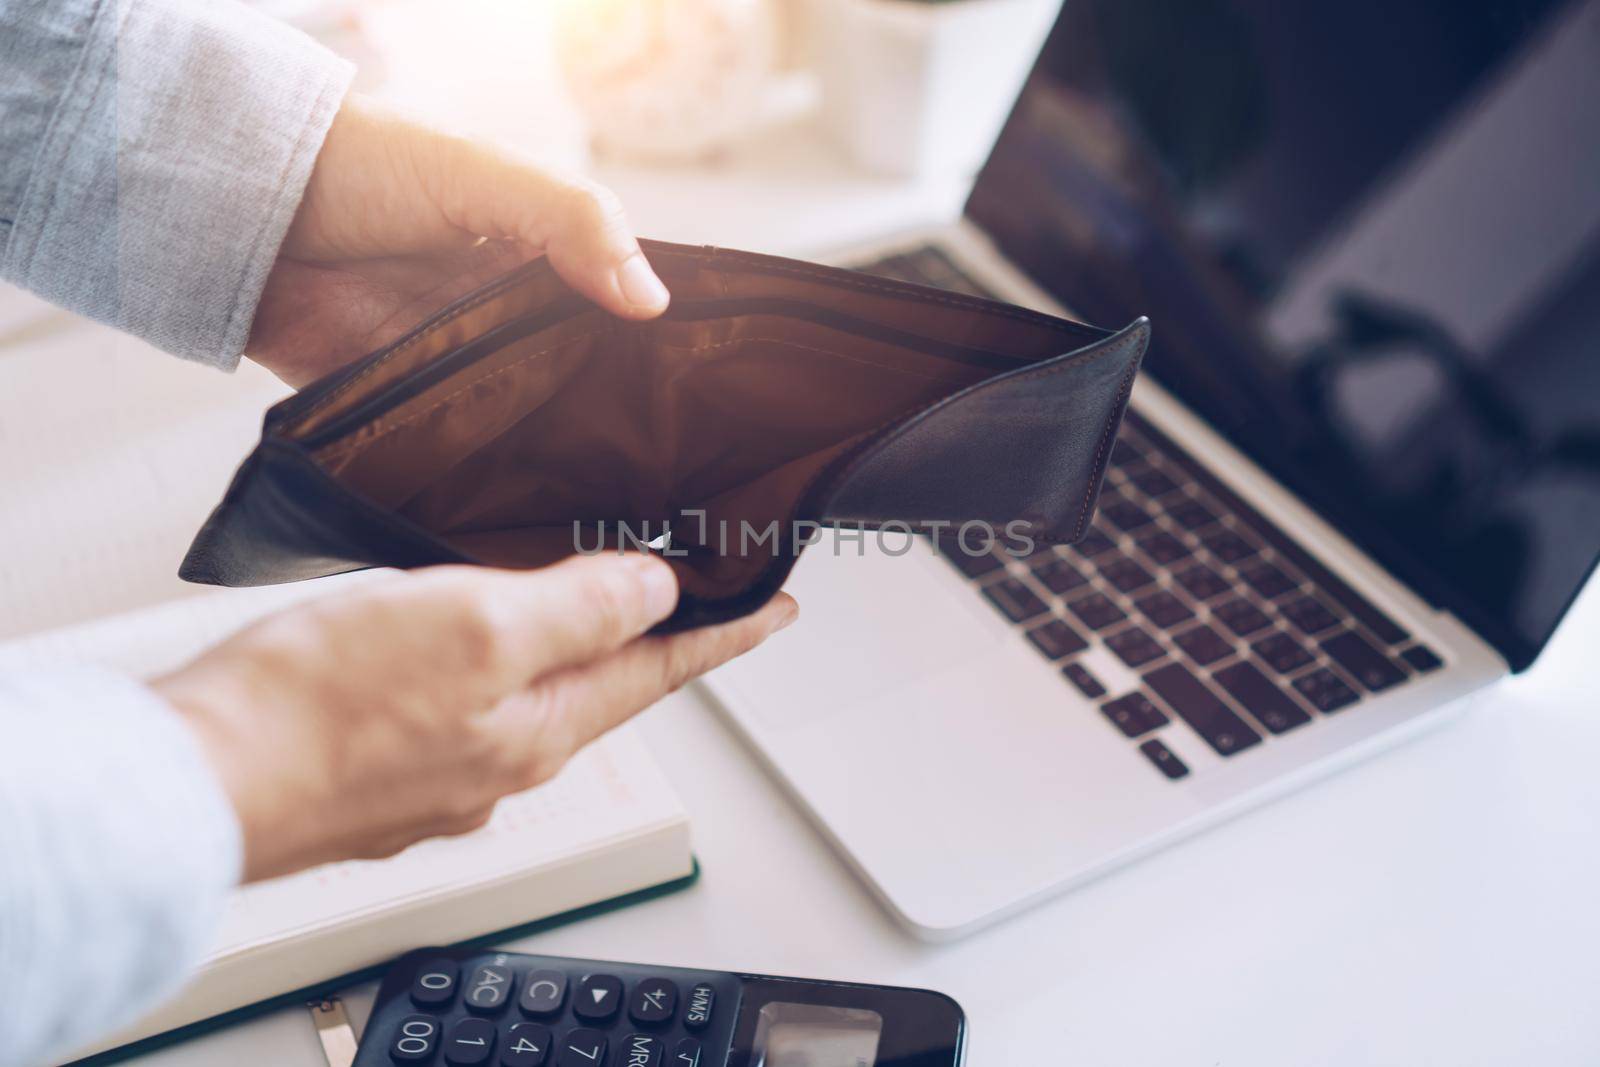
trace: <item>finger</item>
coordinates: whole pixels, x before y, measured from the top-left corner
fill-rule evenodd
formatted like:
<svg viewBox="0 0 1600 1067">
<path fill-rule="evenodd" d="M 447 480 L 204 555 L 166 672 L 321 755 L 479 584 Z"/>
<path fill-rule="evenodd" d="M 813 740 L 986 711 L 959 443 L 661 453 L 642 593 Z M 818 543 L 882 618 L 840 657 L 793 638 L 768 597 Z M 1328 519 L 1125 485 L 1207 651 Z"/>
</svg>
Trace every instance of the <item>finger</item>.
<svg viewBox="0 0 1600 1067">
<path fill-rule="evenodd" d="M 607 658 L 546 679 L 539 694 L 528 699 L 508 701 L 495 710 L 489 725 L 501 735 L 508 752 L 539 781 L 555 771 L 571 754 L 696 677 L 751 650 L 798 618 L 798 606 L 790 595 L 780 592 L 757 613 L 725 624 L 662 637 L 649 637 L 633 642 Z"/>
<path fill-rule="evenodd" d="M 611 312 L 627 318 L 645 319 L 657 316 L 666 309 L 670 296 L 639 248 L 619 201 L 609 190 L 586 179 L 554 173 L 524 159 L 483 146 L 467 145 L 447 164 L 458 171 L 445 186 L 453 191 L 445 211 L 471 233 L 487 236 L 511 236 L 548 255 L 553 267 L 569 285 Z"/>
<path fill-rule="evenodd" d="M 561 668 L 587 663 L 616 651 L 671 614 L 678 596 L 676 575 L 664 561 L 644 553 L 574 557 L 553 566 L 526 572 L 461 567 L 421 572 L 419 579 L 434 586 L 422 595 L 443 598 L 454 607 L 458 624 L 454 629 L 464 658 L 496 697 L 527 686 L 532 679 Z"/>
</svg>

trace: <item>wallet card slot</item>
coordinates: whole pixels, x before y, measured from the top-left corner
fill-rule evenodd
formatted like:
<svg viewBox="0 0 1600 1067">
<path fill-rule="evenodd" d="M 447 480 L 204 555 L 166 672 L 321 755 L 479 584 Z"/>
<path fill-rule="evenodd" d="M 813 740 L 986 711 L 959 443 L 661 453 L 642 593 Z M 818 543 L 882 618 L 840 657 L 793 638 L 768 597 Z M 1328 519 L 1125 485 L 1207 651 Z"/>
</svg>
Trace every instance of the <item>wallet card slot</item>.
<svg viewBox="0 0 1600 1067">
<path fill-rule="evenodd" d="M 339 417 L 300 439 L 300 443 L 309 450 L 316 450 L 372 422 L 486 357 L 539 331 L 552 327 L 594 308 L 590 302 L 574 294 L 535 313 L 519 317 L 492 328 L 470 342 L 361 402 Z"/>
</svg>

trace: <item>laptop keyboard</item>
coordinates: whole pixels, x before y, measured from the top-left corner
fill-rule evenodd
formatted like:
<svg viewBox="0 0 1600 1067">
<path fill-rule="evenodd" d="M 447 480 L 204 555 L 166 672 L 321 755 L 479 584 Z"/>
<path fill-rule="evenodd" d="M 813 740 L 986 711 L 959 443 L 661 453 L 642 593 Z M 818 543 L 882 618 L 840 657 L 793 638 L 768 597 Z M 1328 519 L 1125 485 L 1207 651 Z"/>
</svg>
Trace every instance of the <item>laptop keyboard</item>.
<svg viewBox="0 0 1600 1067">
<path fill-rule="evenodd" d="M 1442 666 L 1442 660 L 1210 473 L 1203 465 L 1132 410 L 1128 412 L 1115 448 L 1094 523 L 1085 539 L 1073 546 L 1041 546 L 1025 559 L 998 552 L 970 556 L 948 538 L 935 546 L 1041 655 L 1059 668 L 1064 683 L 1098 704 L 1103 715 L 1166 779 L 1181 780 L 1190 770 L 1162 739 L 1181 729 L 1197 735 L 1218 755 L 1229 758 Z M 884 276 L 989 297 L 947 254 L 932 246 L 889 257 L 862 269 Z M 1086 664 L 1095 648 L 1109 652 L 1140 680 L 1132 691 L 1116 692 Z"/>
</svg>

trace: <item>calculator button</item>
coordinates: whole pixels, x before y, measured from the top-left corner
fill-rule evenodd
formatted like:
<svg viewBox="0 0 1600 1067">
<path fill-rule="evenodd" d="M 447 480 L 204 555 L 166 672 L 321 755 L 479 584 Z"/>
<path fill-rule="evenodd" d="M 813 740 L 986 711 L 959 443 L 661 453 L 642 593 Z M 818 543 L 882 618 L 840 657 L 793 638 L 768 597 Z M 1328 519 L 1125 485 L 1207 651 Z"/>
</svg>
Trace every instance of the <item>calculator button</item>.
<svg viewBox="0 0 1600 1067">
<path fill-rule="evenodd" d="M 561 1041 L 557 1050 L 556 1067 L 601 1067 L 605 1062 L 607 1039 L 603 1033 L 588 1029 L 577 1029 L 568 1033 Z"/>
<path fill-rule="evenodd" d="M 677 988 L 669 979 L 652 977 L 643 980 L 635 986 L 629 1010 L 632 1019 L 639 1024 L 651 1024 L 670 1021 L 676 1012 L 678 992 Z"/>
<path fill-rule="evenodd" d="M 500 1059 L 501 1067 L 541 1067 L 547 1060 L 552 1039 L 551 1031 L 546 1027 L 532 1023 L 517 1023 L 507 1027 Z"/>
<path fill-rule="evenodd" d="M 535 970 L 528 975 L 519 1002 L 520 1010 L 529 1015 L 539 1017 L 554 1016 L 560 1012 L 566 995 L 568 979 L 564 972 L 552 970 Z"/>
<path fill-rule="evenodd" d="M 707 983 L 699 983 L 688 994 L 684 1025 L 691 1029 L 700 1029 L 710 1024 L 715 1002 L 715 988 Z"/>
<path fill-rule="evenodd" d="M 658 1038 L 646 1035 L 632 1034 L 622 1041 L 621 1048 L 616 1061 L 616 1067 L 661 1067 L 666 1046 Z"/>
<path fill-rule="evenodd" d="M 418 1014 L 408 1016 L 401 1021 L 390 1048 L 391 1059 L 398 1063 L 413 1063 L 426 1062 L 433 1057 L 439 1042 L 440 1022 L 436 1017 Z"/>
<path fill-rule="evenodd" d="M 494 1048 L 496 1034 L 493 1024 L 483 1019 L 465 1018 L 455 1023 L 446 1036 L 444 1043 L 444 1054 L 446 1062 L 454 1067 L 475 1067 L 489 1062 Z"/>
<path fill-rule="evenodd" d="M 680 1040 L 674 1048 L 671 1057 L 664 1067 L 700 1067 L 702 1048 L 700 1042 L 693 1038 L 685 1038 Z"/>
<path fill-rule="evenodd" d="M 513 972 L 507 967 L 498 965 L 483 965 L 473 970 L 468 977 L 463 997 L 465 1005 L 470 1011 L 487 1014 L 497 1013 L 505 1007 L 511 995 L 514 982 Z"/>
<path fill-rule="evenodd" d="M 574 997 L 573 1011 L 580 1019 L 593 1022 L 603 1022 L 613 1017 L 619 1009 L 622 996 L 623 985 L 620 979 L 612 975 L 592 974 L 583 978 Z"/>
<path fill-rule="evenodd" d="M 418 1007 L 438 1007 L 450 1003 L 455 994 L 459 971 L 454 961 L 446 959 L 434 959 L 425 962 L 417 969 L 411 988 L 411 999 Z"/>
</svg>

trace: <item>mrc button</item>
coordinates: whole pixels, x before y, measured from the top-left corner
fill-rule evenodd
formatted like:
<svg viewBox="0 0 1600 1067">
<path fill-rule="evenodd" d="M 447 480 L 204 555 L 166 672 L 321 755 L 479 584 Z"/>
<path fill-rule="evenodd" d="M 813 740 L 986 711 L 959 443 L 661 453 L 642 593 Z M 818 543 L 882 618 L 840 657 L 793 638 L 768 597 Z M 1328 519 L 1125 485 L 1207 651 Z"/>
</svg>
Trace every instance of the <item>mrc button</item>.
<svg viewBox="0 0 1600 1067">
<path fill-rule="evenodd" d="M 710 1024 L 715 1002 L 715 990 L 710 984 L 701 983 L 692 988 L 687 998 L 684 1024 L 691 1029 L 700 1029 Z"/>
</svg>

